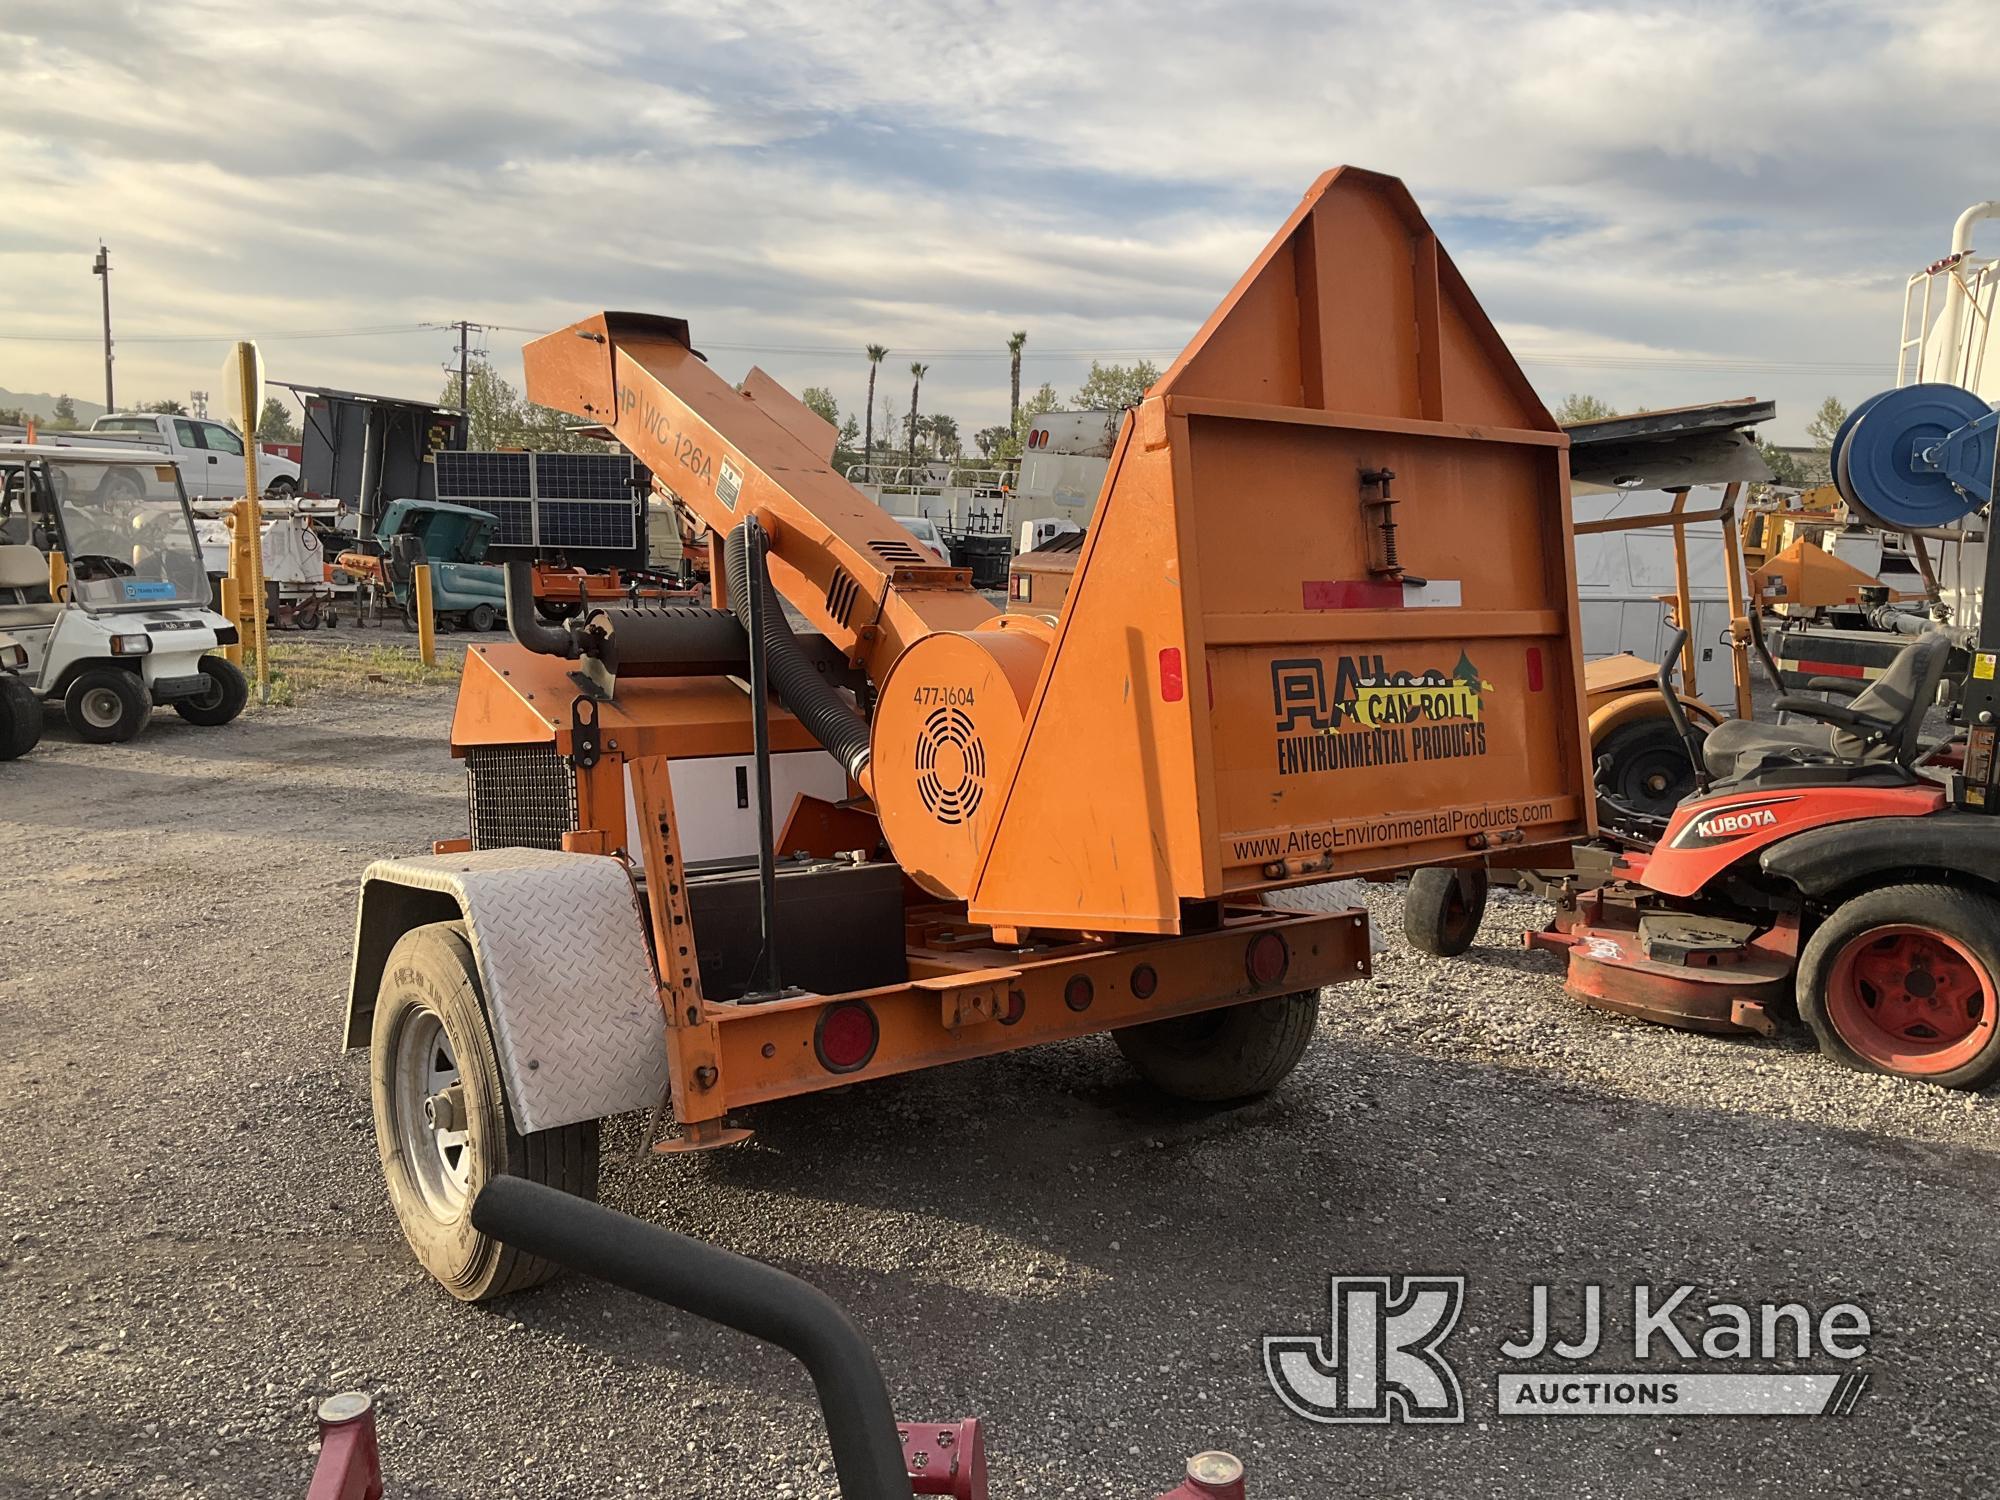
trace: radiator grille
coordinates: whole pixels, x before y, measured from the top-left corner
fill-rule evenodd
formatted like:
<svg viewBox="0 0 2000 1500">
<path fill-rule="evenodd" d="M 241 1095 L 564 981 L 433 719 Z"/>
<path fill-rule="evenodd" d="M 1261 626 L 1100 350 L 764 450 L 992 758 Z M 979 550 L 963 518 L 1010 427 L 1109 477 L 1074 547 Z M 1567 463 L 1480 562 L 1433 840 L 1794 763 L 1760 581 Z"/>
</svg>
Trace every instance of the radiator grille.
<svg viewBox="0 0 2000 1500">
<path fill-rule="evenodd" d="M 577 828 L 577 797 L 572 767 L 549 745 L 470 747 L 466 755 L 471 836 L 474 849 L 526 847 L 560 850 L 563 834 Z"/>
</svg>

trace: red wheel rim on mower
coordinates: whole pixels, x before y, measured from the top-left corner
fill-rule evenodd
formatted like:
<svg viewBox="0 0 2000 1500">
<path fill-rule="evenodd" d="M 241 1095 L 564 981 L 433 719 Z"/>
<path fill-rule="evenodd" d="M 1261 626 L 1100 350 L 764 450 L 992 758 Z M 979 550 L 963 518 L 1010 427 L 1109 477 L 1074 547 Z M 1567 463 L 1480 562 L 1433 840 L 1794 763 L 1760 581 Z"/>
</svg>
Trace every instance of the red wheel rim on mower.
<svg viewBox="0 0 2000 1500">
<path fill-rule="evenodd" d="M 1909 925 L 1887 925 L 1860 932 L 1840 949 L 1829 973 L 1826 1006 L 1828 1017 L 1846 1044 L 1865 1061 L 1886 1071 L 1918 1078 L 1948 1072 L 1973 1060 L 1989 1042 L 1996 1025 L 1995 979 L 1974 955 L 1956 939 L 1935 930 Z"/>
</svg>

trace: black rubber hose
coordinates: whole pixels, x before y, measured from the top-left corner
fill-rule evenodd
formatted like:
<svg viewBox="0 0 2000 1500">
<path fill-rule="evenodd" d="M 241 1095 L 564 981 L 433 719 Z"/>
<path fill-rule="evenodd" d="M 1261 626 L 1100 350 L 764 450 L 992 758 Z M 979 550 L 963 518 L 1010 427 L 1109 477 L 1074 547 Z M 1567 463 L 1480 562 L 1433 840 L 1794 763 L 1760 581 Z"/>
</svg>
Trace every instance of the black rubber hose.
<svg viewBox="0 0 2000 1500">
<path fill-rule="evenodd" d="M 529 651 L 574 660 L 580 654 L 575 638 L 565 629 L 549 625 L 539 620 L 534 605 L 532 564 L 522 560 L 505 563 L 503 574 L 507 625 L 514 640 Z"/>
<path fill-rule="evenodd" d="M 501 1175 L 484 1186 L 471 1209 L 475 1227 L 505 1243 L 778 1346 L 802 1361 L 814 1381 L 828 1433 L 839 1487 L 844 1500 L 911 1500 L 912 1492 L 885 1383 L 871 1349 L 844 1311 L 822 1292 L 787 1273 L 521 1178 Z"/>
<path fill-rule="evenodd" d="M 765 571 L 753 584 L 763 590 L 767 669 L 780 703 L 799 720 L 825 749 L 836 757 L 856 781 L 864 783 L 871 756 L 869 726 L 805 654 L 792 631 L 780 600 Z M 754 523 L 746 521 L 727 533 L 724 550 L 729 606 L 747 631 L 750 581 L 743 527 Z"/>
</svg>

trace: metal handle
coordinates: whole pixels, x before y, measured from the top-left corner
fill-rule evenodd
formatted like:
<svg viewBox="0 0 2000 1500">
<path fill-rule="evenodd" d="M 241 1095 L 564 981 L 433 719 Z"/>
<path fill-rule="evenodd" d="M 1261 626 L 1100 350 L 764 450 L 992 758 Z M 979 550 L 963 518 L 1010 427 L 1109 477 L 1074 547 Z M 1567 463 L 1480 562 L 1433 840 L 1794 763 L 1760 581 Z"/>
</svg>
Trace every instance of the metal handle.
<svg viewBox="0 0 2000 1500">
<path fill-rule="evenodd" d="M 1670 638 L 1655 679 L 1671 724 L 1689 756 L 1698 791 L 1706 791 L 1710 783 L 1702 754 L 1700 741 L 1696 738 L 1673 683 L 1674 664 L 1679 658 L 1688 639 L 1688 630 L 1678 625 L 1669 625 Z"/>
<path fill-rule="evenodd" d="M 843 1500 L 913 1500 L 898 1430 L 882 1375 L 869 1346 L 843 1310 L 822 1292 L 783 1271 L 523 1179 L 503 1175 L 488 1183 L 472 1205 L 474 1226 L 513 1246 L 780 1347 L 802 1361 L 815 1383 Z"/>
</svg>

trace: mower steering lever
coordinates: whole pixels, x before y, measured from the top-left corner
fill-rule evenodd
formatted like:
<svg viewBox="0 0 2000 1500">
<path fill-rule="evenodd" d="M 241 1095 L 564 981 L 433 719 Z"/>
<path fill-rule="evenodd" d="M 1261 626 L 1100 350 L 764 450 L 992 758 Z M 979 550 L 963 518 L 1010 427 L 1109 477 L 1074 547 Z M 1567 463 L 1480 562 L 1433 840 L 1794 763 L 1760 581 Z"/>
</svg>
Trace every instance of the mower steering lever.
<svg viewBox="0 0 2000 1500">
<path fill-rule="evenodd" d="M 1668 641 L 1655 681 L 1669 719 L 1689 758 L 1698 791 L 1706 791 L 1710 783 L 1701 749 L 1673 683 L 1673 669 L 1688 638 L 1688 630 L 1677 625 L 1670 625 Z"/>
</svg>

